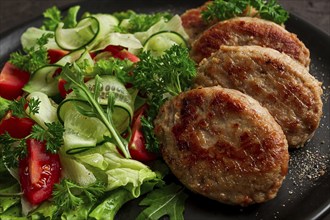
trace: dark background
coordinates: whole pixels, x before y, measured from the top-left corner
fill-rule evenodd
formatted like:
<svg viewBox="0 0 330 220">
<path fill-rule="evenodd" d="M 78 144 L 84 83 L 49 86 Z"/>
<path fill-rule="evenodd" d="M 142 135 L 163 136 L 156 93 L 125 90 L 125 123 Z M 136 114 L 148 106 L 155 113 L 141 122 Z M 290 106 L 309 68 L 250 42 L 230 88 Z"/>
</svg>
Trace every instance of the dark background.
<svg viewBox="0 0 330 220">
<path fill-rule="evenodd" d="M 37 17 L 40 16 L 45 9 L 51 6 L 56 5 L 61 8 L 64 8 L 70 5 L 74 4 L 78 4 L 85 0 L 0 0 L 0 35 L 2 35 L 6 32 L 22 24 L 32 20 Z M 318 28 L 330 35 L 330 0 L 277 0 L 285 9 L 301 18 L 306 21 L 314 25 Z M 94 0 L 95 4 L 97 4 L 97 0 Z M 188 1 L 186 0 L 180 0 L 183 1 Z M 120 1 L 117 2 L 120 4 Z"/>
</svg>

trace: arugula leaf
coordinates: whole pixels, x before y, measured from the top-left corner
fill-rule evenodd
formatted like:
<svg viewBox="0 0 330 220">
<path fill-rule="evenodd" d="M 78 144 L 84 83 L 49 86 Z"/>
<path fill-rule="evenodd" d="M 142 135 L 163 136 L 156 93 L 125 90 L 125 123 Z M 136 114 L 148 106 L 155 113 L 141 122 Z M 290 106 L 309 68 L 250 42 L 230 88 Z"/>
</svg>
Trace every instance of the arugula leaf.
<svg viewBox="0 0 330 220">
<path fill-rule="evenodd" d="M 264 19 L 273 21 L 279 24 L 283 23 L 287 20 L 289 16 L 287 11 L 286 11 L 278 4 L 276 0 L 267 0 L 269 1 L 261 0 L 216 0 L 209 4 L 208 3 L 206 10 L 202 10 L 202 18 L 206 21 L 211 21 L 215 19 L 223 20 L 229 19 L 233 17 L 242 15 L 244 13 L 248 6 L 252 6 L 258 11 L 256 15 L 258 15 Z"/>
<path fill-rule="evenodd" d="M 171 14 L 166 12 L 162 12 L 151 14 L 144 14 L 140 13 L 138 14 L 131 10 L 129 10 L 125 12 L 119 12 L 112 14 L 120 21 L 120 25 L 121 26 L 117 27 L 117 32 L 127 33 L 131 33 L 147 31 L 148 29 L 163 18 L 167 21 L 171 19 L 174 16 Z"/>
<path fill-rule="evenodd" d="M 106 126 L 110 133 L 112 137 L 105 137 L 106 140 L 109 140 L 115 144 L 120 150 L 126 158 L 130 158 L 128 147 L 128 143 L 118 132 L 115 127 L 112 118 L 113 116 L 114 102 L 110 99 L 113 98 L 111 94 L 107 97 L 109 98 L 108 105 L 105 112 L 98 102 L 98 98 L 100 95 L 100 86 L 101 88 L 100 78 L 97 74 L 95 77 L 95 81 L 94 90 L 92 93 L 84 83 L 84 75 L 82 71 L 79 66 L 75 63 L 72 64 L 68 64 L 64 67 L 62 71 L 63 77 L 67 82 L 67 86 L 73 89 L 75 96 L 83 102 L 89 103 L 86 105 L 82 105 L 76 104 L 75 107 L 81 114 L 89 117 L 93 117 L 97 118 Z"/>
<path fill-rule="evenodd" d="M 87 205 L 95 202 L 98 198 L 102 196 L 105 190 L 104 184 L 100 182 L 97 182 L 84 186 L 79 185 L 67 179 L 62 179 L 60 183 L 54 185 L 52 201 L 57 205 L 59 209 L 58 212 L 65 212 L 74 209 L 78 206 L 83 205 Z"/>
<path fill-rule="evenodd" d="M 23 48 L 23 49 L 25 53 L 23 53 L 19 51 L 11 53 L 10 56 L 9 62 L 16 66 L 18 68 L 22 70 L 26 71 L 30 73 L 34 73 L 37 69 L 49 63 L 47 48 L 43 45 L 47 44 L 49 38 L 52 38 L 54 35 L 51 33 L 46 33 L 48 34 L 43 34 L 41 38 L 37 40 L 36 46 L 28 49 L 27 48 Z"/>
<path fill-rule="evenodd" d="M 142 211 L 135 220 L 142 220 L 146 219 L 153 220 L 157 220 L 164 216 L 169 216 L 170 220 L 171 219 L 183 220 L 184 204 L 188 196 L 184 191 L 184 188 L 173 183 L 160 189 L 155 190 L 149 193 L 139 204 L 141 206 L 150 206 Z"/>
</svg>

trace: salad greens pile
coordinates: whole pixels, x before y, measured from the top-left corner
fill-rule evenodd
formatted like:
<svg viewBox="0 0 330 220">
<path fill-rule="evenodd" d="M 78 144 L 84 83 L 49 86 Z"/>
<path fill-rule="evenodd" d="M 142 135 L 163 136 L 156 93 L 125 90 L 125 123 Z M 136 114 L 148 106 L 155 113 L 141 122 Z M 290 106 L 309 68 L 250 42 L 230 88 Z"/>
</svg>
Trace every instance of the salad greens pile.
<svg viewBox="0 0 330 220">
<path fill-rule="evenodd" d="M 7 100 L 0 97 L 0 117 L 6 116 L 8 110 L 12 116 L 29 120 L 34 123 L 31 132 L 23 138 L 15 138 L 6 132 L 0 136 L 0 219 L 113 219 L 120 208 L 127 202 L 147 193 L 139 205 L 148 206 L 136 219 L 157 219 L 166 215 L 176 219 L 183 219 L 184 202 L 187 197 L 183 187 L 173 184 L 167 186 L 163 178 L 168 172 L 167 166 L 159 159 L 146 163 L 136 160 L 131 154 L 129 147 L 130 138 L 134 136 L 131 125 L 136 119 L 135 113 L 144 106 L 148 106 L 141 118 L 141 123 L 146 149 L 157 154 L 159 147 L 153 131 L 153 121 L 157 115 L 159 107 L 169 98 L 189 89 L 192 80 L 196 73 L 194 62 L 190 60 L 186 41 L 189 39 L 182 26 L 180 17 L 169 13 L 141 14 L 130 11 L 107 14 L 96 14 L 86 13 L 78 20 L 79 5 L 70 8 L 64 17 L 56 7 L 50 8 L 44 12 L 44 22 L 40 28 L 32 27 L 26 30 L 21 37 L 23 51 L 11 53 L 9 62 L 19 69 L 30 73 L 30 79 L 23 89 L 25 93 L 19 100 Z M 28 140 L 32 138 L 45 144 L 46 152 L 59 155 L 61 167 L 61 180 L 53 186 L 51 198 L 39 204 L 31 204 L 21 191 L 19 165 L 20 161 L 32 153 L 28 153 Z M 53 50 L 63 53 L 59 59 L 53 61 L 49 54 Z"/>
</svg>

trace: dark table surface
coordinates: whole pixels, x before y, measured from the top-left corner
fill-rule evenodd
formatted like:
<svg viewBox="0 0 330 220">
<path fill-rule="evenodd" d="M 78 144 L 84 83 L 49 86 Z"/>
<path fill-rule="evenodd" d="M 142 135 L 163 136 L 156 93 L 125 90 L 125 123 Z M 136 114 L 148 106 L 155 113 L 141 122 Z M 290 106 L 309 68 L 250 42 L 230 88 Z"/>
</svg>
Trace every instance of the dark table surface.
<svg viewBox="0 0 330 220">
<path fill-rule="evenodd" d="M 39 16 L 40 16 L 45 9 L 53 5 L 57 5 L 59 7 L 65 7 L 85 0 L 49 0 L 45 1 L 41 0 L 0 0 L 0 35 L 18 26 L 23 23 L 30 21 Z M 330 35 L 330 0 L 277 0 L 285 9 L 317 27 L 318 28 Z"/>
</svg>

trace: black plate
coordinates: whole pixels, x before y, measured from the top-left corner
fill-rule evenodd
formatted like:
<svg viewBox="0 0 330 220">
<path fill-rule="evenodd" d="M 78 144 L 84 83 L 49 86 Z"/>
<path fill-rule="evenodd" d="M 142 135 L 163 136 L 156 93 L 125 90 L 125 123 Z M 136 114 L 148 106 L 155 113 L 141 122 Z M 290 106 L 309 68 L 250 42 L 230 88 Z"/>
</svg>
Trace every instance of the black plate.
<svg viewBox="0 0 330 220">
<path fill-rule="evenodd" d="M 185 215 L 185 219 L 207 220 L 220 219 L 292 219 L 325 219 L 330 217 L 330 119 L 330 107 L 329 103 L 330 85 L 330 37 L 309 24 L 293 15 L 290 18 L 286 23 L 286 28 L 290 31 L 298 35 L 299 39 L 303 41 L 310 50 L 312 59 L 310 73 L 323 83 L 323 88 L 324 92 L 323 99 L 324 104 L 323 115 L 320 126 L 312 140 L 303 148 L 298 150 L 290 151 L 291 158 L 290 163 L 289 172 L 276 198 L 264 204 L 253 205 L 245 208 L 225 205 L 188 192 L 190 195 L 186 204 Z M 87 1 L 81 3 L 81 12 L 89 11 L 93 13 L 99 12 L 111 12 L 131 9 L 141 12 L 154 12 L 168 10 L 179 14 L 189 8 L 195 7 L 203 4 L 204 0 L 183 1 L 173 0 L 168 1 L 150 0 L 143 1 L 139 0 L 121 0 L 120 2 L 113 0 L 99 0 L 97 1 Z M 10 52 L 17 50 L 20 46 L 19 40 L 21 35 L 28 26 L 41 26 L 41 17 L 24 25 L 2 36 L 0 40 L 0 62 L 1 67 L 7 59 Z M 117 216 L 118 219 L 134 219 L 140 210 L 136 200 L 125 205 L 120 211 Z"/>
</svg>

